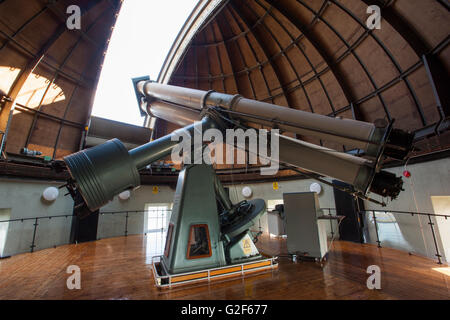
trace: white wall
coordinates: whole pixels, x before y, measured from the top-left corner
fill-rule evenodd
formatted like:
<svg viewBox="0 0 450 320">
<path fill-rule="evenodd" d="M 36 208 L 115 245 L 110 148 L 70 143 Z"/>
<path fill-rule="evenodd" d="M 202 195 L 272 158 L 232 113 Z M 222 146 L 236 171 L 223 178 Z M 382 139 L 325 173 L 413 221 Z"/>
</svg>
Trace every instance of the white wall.
<svg viewBox="0 0 450 320">
<path fill-rule="evenodd" d="M 409 179 L 403 178 L 405 191 L 401 192 L 397 200 L 387 202 L 386 209 L 380 206 L 366 201 L 365 206 L 367 210 L 372 209 L 420 212 L 435 213 L 431 198 L 433 196 L 450 196 L 450 159 L 443 159 L 435 161 L 411 165 L 406 168 L 413 174 Z M 405 240 L 409 242 L 414 249 L 413 252 L 422 255 L 435 259 L 435 246 L 428 222 L 428 217 L 423 217 L 398 214 L 394 214 Z M 437 223 L 438 224 L 443 223 L 442 218 L 432 218 L 436 233 L 440 254 L 444 256 L 445 252 L 444 247 Z M 386 170 L 402 176 L 404 167 L 399 167 Z M 376 239 L 372 228 L 371 238 Z M 450 261 L 450 257 L 448 255 L 445 260 Z"/>
<path fill-rule="evenodd" d="M 63 196 L 66 192 L 65 189 L 61 190 L 57 199 L 52 203 L 46 203 L 42 198 L 42 192 L 48 187 L 52 186 L 57 187 L 61 185 L 61 182 L 46 182 L 27 180 L 18 180 L 0 179 L 0 209 L 11 209 L 10 214 L 10 219 L 33 217 L 45 217 L 63 214 L 72 214 L 73 204 L 73 199 L 69 196 Z M 68 243 L 70 235 L 71 217 L 66 218 L 39 219 L 35 241 L 36 245 L 35 250 L 43 249 Z M 3 256 L 12 255 L 25 252 L 29 252 L 32 241 L 34 225 L 34 220 L 29 220 L 22 222 L 18 221 L 9 223 Z"/>
<path fill-rule="evenodd" d="M 18 219 L 32 217 L 44 217 L 67 214 L 72 216 L 73 208 L 73 199 L 69 196 L 64 196 L 66 189 L 61 189 L 58 198 L 52 203 L 48 203 L 41 199 L 42 193 L 49 186 L 59 187 L 64 182 L 48 182 L 29 180 L 7 179 L 0 179 L 0 210 L 6 212 L 10 215 L 9 219 Z M 152 192 L 153 186 L 142 186 L 131 192 L 131 198 L 123 202 L 116 196 L 112 201 L 100 209 L 100 212 L 127 211 L 144 211 L 146 203 L 173 203 L 174 190 L 166 186 L 159 186 L 159 191 L 156 195 Z M 37 228 L 34 251 L 69 243 L 72 218 L 66 218 L 39 219 Z M 33 236 L 34 220 L 24 220 L 26 221 L 9 222 L 7 230 L 6 241 L 3 252 L 3 256 L 13 255 L 30 251 Z M 100 215 L 97 235 L 97 239 L 110 237 L 123 236 L 125 229 L 125 213 L 111 215 L 111 214 Z M 130 212 L 128 222 L 128 234 L 141 234 L 144 229 L 144 222 L 147 216 L 143 213 L 134 213 Z"/>
</svg>

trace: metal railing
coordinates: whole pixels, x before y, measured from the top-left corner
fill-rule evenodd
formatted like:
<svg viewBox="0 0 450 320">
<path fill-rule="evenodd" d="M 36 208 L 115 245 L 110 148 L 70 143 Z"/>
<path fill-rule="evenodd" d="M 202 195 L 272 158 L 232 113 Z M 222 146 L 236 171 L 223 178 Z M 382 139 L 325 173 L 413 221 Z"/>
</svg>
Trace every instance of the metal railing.
<svg viewBox="0 0 450 320">
<path fill-rule="evenodd" d="M 405 211 L 387 210 L 363 210 L 359 212 L 365 216 L 367 220 L 370 216 L 373 220 L 374 228 L 376 239 L 377 247 L 382 248 L 382 241 L 380 238 L 380 222 L 377 218 L 377 215 L 384 214 L 396 214 L 414 216 L 420 216 L 427 217 L 427 224 L 429 225 L 433 241 L 436 256 L 439 264 L 442 264 L 442 256 L 440 252 L 433 221 L 431 217 L 449 219 L 450 215 L 443 215 L 430 213 Z M 26 223 L 26 221 L 33 221 L 32 234 L 29 247 L 31 252 L 33 252 L 37 246 L 37 241 L 38 227 L 42 225 L 42 221 L 56 219 L 67 219 L 70 217 L 75 217 L 71 214 L 58 214 L 60 215 L 18 218 L 6 220 L 1 220 L 0 224 L 5 223 Z M 99 216 L 110 215 L 124 215 L 123 231 L 114 233 L 111 237 L 122 236 L 128 236 L 129 232 L 129 220 L 132 215 L 147 213 L 158 212 L 158 210 L 125 210 L 123 211 L 109 211 L 99 212 Z M 333 216 L 332 212 L 336 212 L 336 208 L 322 208 L 322 212 L 326 215 Z M 330 219 L 330 226 L 332 239 L 338 230 L 333 228 L 333 221 L 335 220 Z M 134 232 L 134 234 L 147 234 L 148 230 L 144 230 L 144 225 L 139 225 L 141 232 Z M 70 244 L 69 234 L 67 235 L 68 241 L 61 241 L 58 245 Z M 72 224 L 71 220 L 67 224 L 63 225 L 67 228 Z M 155 220 L 161 218 L 167 219 L 167 216 L 162 217 L 156 216 Z M 163 210 L 167 213 L 171 213 L 171 210 Z M 21 234 L 21 238 L 26 238 L 26 235 Z M 162 227 L 161 232 L 166 231 Z M 97 237 L 97 241 L 101 239 L 101 237 Z M 117 221 L 111 221 L 116 224 L 117 224 Z M 53 245 L 55 248 L 57 245 Z"/>
<path fill-rule="evenodd" d="M 158 215 L 155 217 L 148 217 L 148 219 L 157 220 L 157 225 L 161 225 L 161 228 L 151 230 L 147 227 L 145 231 L 143 225 L 141 226 L 143 231 L 138 234 L 146 234 L 155 230 L 163 232 L 168 228 L 163 226 L 164 225 L 163 220 L 167 218 L 166 214 L 171 214 L 172 210 L 168 209 L 161 210 L 160 208 L 156 210 L 143 210 L 113 211 L 109 211 L 99 212 L 99 216 L 108 215 L 116 215 L 125 214 L 124 231 L 123 236 L 127 236 L 129 232 L 128 227 L 129 227 L 128 222 L 129 222 L 130 214 L 136 214 L 155 213 Z"/>
<path fill-rule="evenodd" d="M 30 246 L 30 252 L 34 252 L 34 248 L 36 247 L 36 238 L 38 226 L 41 224 L 39 222 L 43 220 L 48 220 L 60 218 L 64 218 L 67 219 L 68 217 L 72 217 L 72 214 L 59 214 L 61 215 L 46 216 L 34 217 L 22 218 L 18 218 L 6 220 L 2 220 L 1 219 L 0 224 L 5 223 L 12 223 L 17 222 L 24 223 L 27 221 L 33 221 L 33 227 L 32 238 Z M 6 240 L 8 238 L 7 234 L 6 236 Z M 53 246 L 56 247 L 56 245 Z"/>
<path fill-rule="evenodd" d="M 43 249 L 71 243 L 70 238 L 70 228 L 72 224 L 72 218 L 78 218 L 72 214 L 57 214 L 59 215 L 31 217 L 16 218 L 5 220 L 0 220 L 0 227 L 2 223 L 9 223 L 5 238 L 7 242 L 9 237 L 8 233 L 13 233 L 19 231 L 21 232 L 15 240 L 21 243 L 25 242 L 29 242 L 29 252 L 33 253 L 38 245 L 39 226 L 43 226 L 43 221 L 49 221 L 63 218 L 68 220 L 62 223 L 58 226 L 60 230 L 51 229 L 54 231 L 60 231 L 63 229 L 68 229 L 65 236 L 66 240 L 56 239 L 51 239 L 51 236 L 47 238 L 44 242 L 53 244 L 42 248 Z M 105 238 L 120 236 L 128 236 L 130 229 L 129 220 L 133 215 L 149 213 L 148 214 L 161 212 L 161 210 L 125 210 L 121 211 L 109 211 L 99 212 L 99 224 L 100 222 L 100 216 L 111 215 L 124 215 L 123 231 L 115 232 L 114 229 L 110 236 L 104 237 L 97 236 L 97 240 Z M 10 229 L 11 223 L 20 223 L 25 224 L 23 228 L 30 227 L 26 225 L 27 220 L 33 222 L 32 226 L 29 233 L 21 231 L 18 227 Z M 144 225 L 139 223 L 140 232 L 135 232 L 132 234 L 147 234 L 147 232 L 152 232 L 152 230 L 144 230 Z M 167 219 L 166 215 L 162 216 L 156 215 L 156 217 L 150 217 L 147 219 Z M 22 248 L 11 254 L 16 254 L 26 252 Z M 170 214 L 172 210 L 164 210 L 164 214 Z M 163 221 L 157 221 L 157 225 L 163 225 Z M 164 227 L 157 231 L 165 232 Z M 111 222 L 117 225 L 117 220 Z M 11 255 L 0 257 L 1 258 L 6 258 Z"/>
<path fill-rule="evenodd" d="M 369 217 L 373 219 L 374 229 L 375 229 L 376 241 L 378 247 L 382 249 L 382 241 L 380 238 L 380 223 L 377 219 L 377 215 L 380 216 L 380 214 L 389 215 L 387 214 L 396 215 L 407 215 L 412 217 L 417 216 L 421 217 L 422 216 L 427 218 L 427 224 L 429 225 L 434 246 L 435 254 L 433 255 L 437 257 L 438 264 L 442 264 L 442 256 L 440 253 L 439 246 L 437 240 L 435 228 L 435 224 L 432 219 L 432 217 L 437 218 L 443 218 L 446 220 L 450 218 L 450 215 L 437 214 L 425 212 L 400 211 L 396 210 L 388 210 L 362 210 L 358 212 L 364 215 L 367 221 Z M 336 208 L 322 208 L 323 213 L 328 212 L 328 216 L 332 216 L 332 212 L 336 212 Z M 330 219 L 331 231 L 332 235 L 334 235 L 333 225 Z M 394 220 L 393 223 L 399 223 Z"/>
<path fill-rule="evenodd" d="M 336 211 L 336 209 L 332 208 L 321 208 L 321 210 L 325 216 L 325 211 L 328 211 L 328 214 L 326 214 L 330 217 L 329 221 L 330 223 L 331 237 L 333 240 L 335 233 L 333 227 L 333 219 L 331 219 L 334 215 L 331 214 L 332 209 L 333 210 Z"/>
</svg>

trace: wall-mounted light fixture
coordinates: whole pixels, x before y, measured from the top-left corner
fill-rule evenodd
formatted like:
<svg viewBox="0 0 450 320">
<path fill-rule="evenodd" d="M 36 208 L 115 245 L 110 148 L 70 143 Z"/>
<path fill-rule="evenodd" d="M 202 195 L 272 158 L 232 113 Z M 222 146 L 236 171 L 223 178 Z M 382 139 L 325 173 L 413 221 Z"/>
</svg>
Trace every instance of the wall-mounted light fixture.
<svg viewBox="0 0 450 320">
<path fill-rule="evenodd" d="M 247 198 L 251 197 L 253 192 L 251 188 L 247 186 L 245 186 L 242 190 L 242 195 L 246 198 Z"/>
<path fill-rule="evenodd" d="M 54 187 L 49 187 L 44 190 L 42 195 L 43 199 L 49 202 L 52 202 L 56 200 L 59 195 L 59 191 L 58 188 Z"/>
<path fill-rule="evenodd" d="M 315 182 L 310 185 L 310 191 L 313 192 L 317 193 L 319 195 L 321 193 L 322 189 L 321 185 L 318 183 Z"/>
<path fill-rule="evenodd" d="M 118 195 L 119 199 L 124 201 L 129 199 L 131 195 L 130 191 L 128 190 L 126 190 L 124 191 Z"/>
</svg>

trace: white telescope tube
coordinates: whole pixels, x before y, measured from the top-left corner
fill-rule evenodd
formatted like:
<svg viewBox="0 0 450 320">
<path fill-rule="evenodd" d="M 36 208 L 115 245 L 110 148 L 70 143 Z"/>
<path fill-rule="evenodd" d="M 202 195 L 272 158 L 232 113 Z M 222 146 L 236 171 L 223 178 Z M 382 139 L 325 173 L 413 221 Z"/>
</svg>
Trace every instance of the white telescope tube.
<svg viewBox="0 0 450 320">
<path fill-rule="evenodd" d="M 285 136 L 279 134 L 279 161 L 297 167 L 322 175 L 335 178 L 341 181 L 351 184 L 358 190 L 365 194 L 369 187 L 370 182 L 374 172 L 370 161 L 366 159 L 353 156 L 333 150 L 295 139 Z M 275 162 L 278 159 L 270 159 Z"/>
<path fill-rule="evenodd" d="M 178 106 L 168 103 L 160 101 L 155 101 L 147 106 L 147 112 L 153 116 L 154 116 L 178 125 L 184 127 L 196 121 L 201 121 L 200 110 L 197 112 L 186 109 L 183 109 L 183 107 Z"/>
<path fill-rule="evenodd" d="M 325 140 L 341 143 L 345 145 L 367 150 L 370 144 L 366 141 L 371 141 L 375 128 L 374 124 L 348 119 L 339 119 L 294 109 L 248 99 L 240 98 L 234 105 L 232 110 L 237 112 L 268 119 L 279 120 L 290 123 L 297 126 L 281 123 L 277 123 L 277 127 L 281 130 L 295 133 L 307 136 L 313 136 Z M 246 121 L 259 123 L 268 126 L 273 126 L 273 122 L 256 119 L 250 116 L 237 116 Z"/>
<path fill-rule="evenodd" d="M 202 110 L 202 104 L 203 99 L 207 96 L 208 92 L 200 90 L 168 85 L 165 85 L 154 82 L 148 81 L 142 81 L 137 84 L 138 90 L 143 94 L 157 100 L 162 100 L 164 101 L 182 105 L 195 109 Z"/>
<path fill-rule="evenodd" d="M 161 84 L 147 81 L 138 83 L 138 88 L 140 92 L 150 98 L 178 104 L 199 110 L 209 106 L 219 106 L 245 115 L 235 115 L 244 120 L 273 127 L 274 121 L 279 129 L 303 135 L 316 137 L 325 140 L 337 142 L 349 146 L 365 150 L 372 149 L 371 154 L 377 154 L 373 149 L 378 150 L 378 144 L 384 135 L 373 124 L 355 120 L 334 118 L 326 116 L 244 98 L 210 91 L 205 91 Z"/>
</svg>

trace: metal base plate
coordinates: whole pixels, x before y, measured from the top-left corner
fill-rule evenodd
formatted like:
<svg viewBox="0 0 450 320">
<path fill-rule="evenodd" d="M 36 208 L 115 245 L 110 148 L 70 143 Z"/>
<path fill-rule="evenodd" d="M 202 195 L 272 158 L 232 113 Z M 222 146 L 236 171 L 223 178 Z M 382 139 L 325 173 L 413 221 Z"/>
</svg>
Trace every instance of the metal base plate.
<svg viewBox="0 0 450 320">
<path fill-rule="evenodd" d="M 164 269 L 161 262 L 161 256 L 152 257 L 152 271 L 156 287 L 161 288 L 172 288 L 172 287 L 185 285 L 197 282 L 208 282 L 216 280 L 221 280 L 232 277 L 238 277 L 250 274 L 257 273 L 278 268 L 278 263 L 276 257 L 262 259 L 246 263 L 229 265 L 223 267 L 200 270 L 192 272 L 177 274 L 170 274 L 166 271 Z"/>
</svg>

